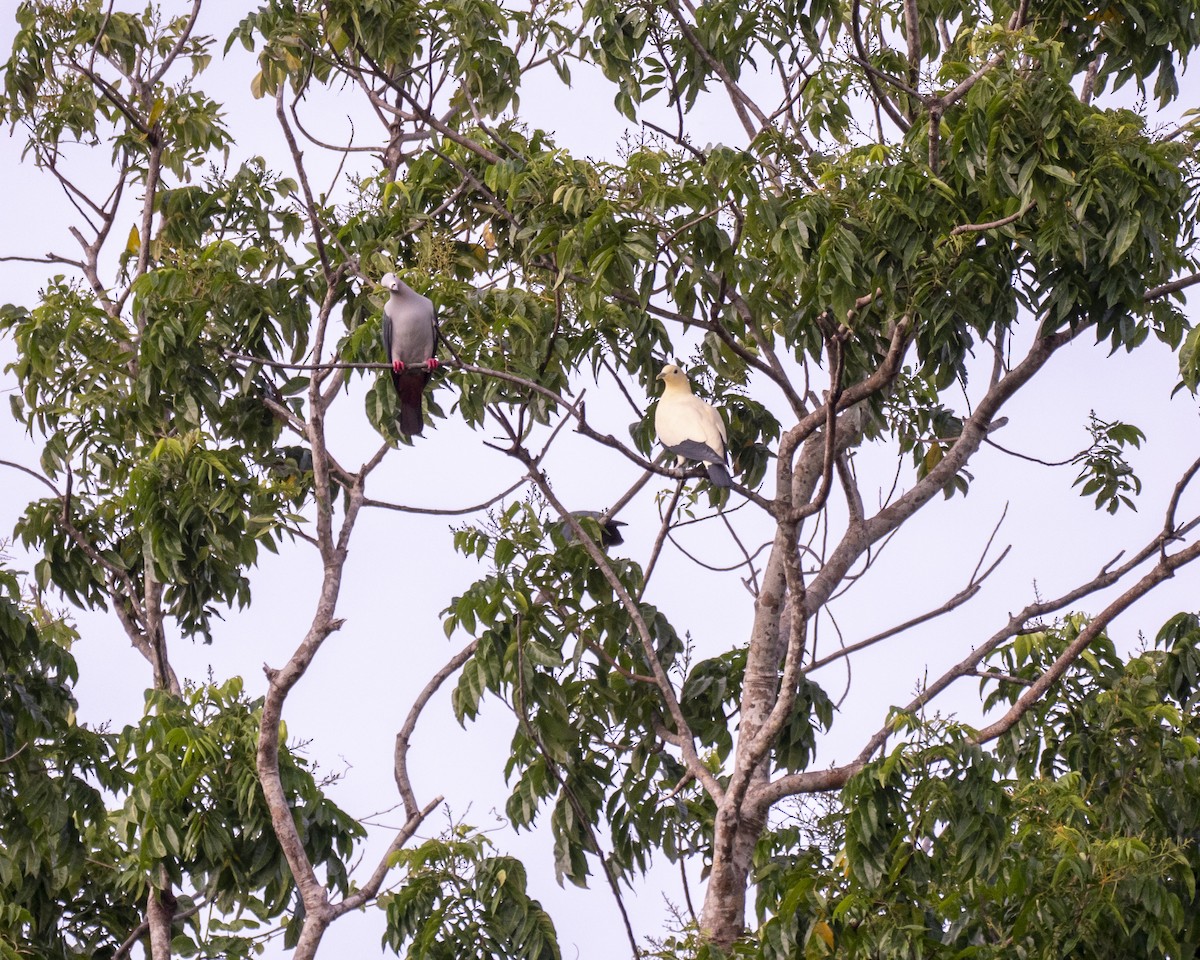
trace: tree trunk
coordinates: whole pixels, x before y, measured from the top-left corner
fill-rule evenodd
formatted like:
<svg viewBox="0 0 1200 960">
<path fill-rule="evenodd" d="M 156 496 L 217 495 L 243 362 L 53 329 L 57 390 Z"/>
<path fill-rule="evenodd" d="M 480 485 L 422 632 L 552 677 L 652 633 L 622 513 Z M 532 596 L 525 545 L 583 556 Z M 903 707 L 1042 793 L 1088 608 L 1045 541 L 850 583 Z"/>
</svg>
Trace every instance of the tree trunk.
<svg viewBox="0 0 1200 960">
<path fill-rule="evenodd" d="M 751 771 L 744 790 L 728 793 L 718 807 L 714 838 L 713 861 L 700 922 L 702 934 L 716 945 L 726 949 L 744 932 L 748 889 L 754 849 L 767 824 L 767 807 L 756 799 L 768 783 L 772 751 L 768 750 Z M 740 719 L 731 785 L 738 780 L 737 773 L 749 763 L 745 750 L 767 721 L 780 695 L 780 666 L 788 646 L 792 625 L 792 611 L 788 602 L 787 571 L 788 553 L 795 550 L 795 532 L 790 537 L 781 523 L 761 579 L 740 702 Z M 792 481 L 792 503 L 807 503 L 814 494 L 823 472 L 826 446 L 822 430 L 809 439 L 799 457 Z M 863 411 L 854 408 L 839 419 L 835 455 L 839 456 L 861 438 Z"/>
<path fill-rule="evenodd" d="M 146 919 L 149 930 L 151 960 L 171 960 L 172 921 L 175 913 L 176 901 L 170 889 L 160 890 L 152 886 L 147 897 Z"/>
<path fill-rule="evenodd" d="M 749 878 L 755 846 L 766 825 L 766 812 L 743 800 L 736 808 L 733 803 L 718 810 L 716 826 L 713 867 L 707 884 L 700 922 L 701 933 L 708 940 L 726 950 L 744 932 Z M 765 763 L 762 774 L 754 779 L 765 781 Z"/>
</svg>

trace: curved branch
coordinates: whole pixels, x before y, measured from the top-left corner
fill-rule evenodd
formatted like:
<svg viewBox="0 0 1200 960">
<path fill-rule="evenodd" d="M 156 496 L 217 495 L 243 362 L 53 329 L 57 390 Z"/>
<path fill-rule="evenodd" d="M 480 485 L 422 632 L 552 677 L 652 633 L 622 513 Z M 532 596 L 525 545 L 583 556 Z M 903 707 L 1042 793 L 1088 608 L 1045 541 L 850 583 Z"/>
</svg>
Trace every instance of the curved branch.
<svg viewBox="0 0 1200 960">
<path fill-rule="evenodd" d="M 625 457 L 645 470 L 674 480 L 706 476 L 703 466 L 685 469 L 668 468 L 646 459 L 610 434 L 602 434 L 587 423 L 584 404 L 578 400 L 572 402 L 560 394 L 533 381 L 507 372 L 479 366 L 455 358 L 440 362 L 441 367 L 505 381 L 539 394 L 564 407 L 577 422 L 576 432 L 622 453 Z M 225 350 L 227 356 L 275 368 L 299 370 L 320 371 L 343 369 L 391 370 L 391 364 L 379 362 L 337 362 L 302 364 L 276 361 Z M 755 491 L 735 482 L 731 488 L 769 512 L 774 505 Z"/>
<path fill-rule="evenodd" d="M 767 117 L 740 87 L 727 69 L 704 45 L 692 27 L 683 16 L 677 4 L 672 0 L 667 0 L 665 5 L 668 13 L 674 19 L 685 39 L 723 83 L 730 96 L 730 100 L 749 139 L 753 141 L 768 124 Z M 756 129 L 748 114 L 748 110 L 753 113 L 761 127 Z"/>
<path fill-rule="evenodd" d="M 303 193 L 307 212 L 315 246 L 322 265 L 327 284 L 332 288 L 333 284 L 333 274 L 324 238 L 324 226 L 319 216 L 303 162 L 303 156 L 285 114 L 283 93 L 286 85 L 281 82 L 276 93 L 276 117 L 284 134 Z"/>
<path fill-rule="evenodd" d="M 410 819 L 419 812 L 408 769 L 407 760 L 409 745 L 421 713 L 431 698 L 446 680 L 459 669 L 473 656 L 478 645 L 478 640 L 473 640 L 436 672 L 414 700 L 401 730 L 397 733 L 394 756 L 394 773 L 398 789 Z"/>
<path fill-rule="evenodd" d="M 1143 299 L 1147 302 L 1165 295 L 1185 289 L 1200 282 L 1200 271 L 1152 288 L 1145 293 Z"/>
<path fill-rule="evenodd" d="M 372 507 L 406 513 L 435 516 L 458 516 L 472 514 L 491 506 L 529 482 L 529 477 L 522 477 L 514 483 L 499 493 L 487 500 L 465 508 L 453 508 L 443 509 L 405 506 L 388 502 L 364 498 L 363 507 Z"/>
<path fill-rule="evenodd" d="M 862 39 L 861 18 L 861 0 L 853 0 L 852 7 L 851 33 L 859 60 L 864 67 L 867 80 L 877 105 L 881 106 L 892 120 L 902 132 L 907 132 L 912 125 L 903 116 L 879 86 L 875 75 L 877 71 L 870 65 L 868 52 Z"/>
<path fill-rule="evenodd" d="M 640 601 L 649 584 L 649 580 L 660 555 L 662 548 L 671 528 L 672 518 L 677 504 L 682 493 L 685 480 L 679 479 L 666 510 L 657 536 L 643 574 L 642 589 L 636 598 Z"/>
<path fill-rule="evenodd" d="M 999 737 L 1013 727 L 1066 671 L 1080 655 L 1117 616 L 1160 583 L 1174 576 L 1175 571 L 1200 556 L 1200 540 L 1174 555 L 1163 556 L 1153 569 L 1096 616 L 1045 672 L 1019 697 L 1017 702 L 997 721 L 979 730 L 971 740 L 975 743 L 982 744 Z"/>
<path fill-rule="evenodd" d="M 1024 215 L 1035 205 L 1032 200 L 1016 212 L 1008 216 L 987 223 L 971 224 L 965 224 L 954 227 L 950 232 L 951 237 L 973 232 L 983 232 L 1005 226 L 1014 222 Z"/>
<path fill-rule="evenodd" d="M 711 796 L 719 803 L 724 794 L 724 790 L 696 752 L 694 737 L 684 716 L 674 689 L 658 657 L 654 642 L 637 603 L 617 576 L 603 551 L 582 528 L 579 522 L 555 495 L 544 473 L 527 451 L 515 443 L 512 454 L 525 465 L 528 473 L 543 495 L 571 530 L 606 579 L 634 624 L 646 658 L 668 712 L 674 724 L 680 750 L 687 766 Z"/>
<path fill-rule="evenodd" d="M 940 606 L 863 640 L 840 648 L 836 651 L 811 663 L 805 670 L 806 675 L 832 663 L 845 658 L 854 653 L 905 632 L 914 627 L 930 621 L 950 612 L 969 601 L 980 591 L 982 584 L 1003 561 L 1011 550 L 1011 545 L 1006 547 L 998 558 L 979 577 L 973 575 L 968 585 Z"/>
</svg>

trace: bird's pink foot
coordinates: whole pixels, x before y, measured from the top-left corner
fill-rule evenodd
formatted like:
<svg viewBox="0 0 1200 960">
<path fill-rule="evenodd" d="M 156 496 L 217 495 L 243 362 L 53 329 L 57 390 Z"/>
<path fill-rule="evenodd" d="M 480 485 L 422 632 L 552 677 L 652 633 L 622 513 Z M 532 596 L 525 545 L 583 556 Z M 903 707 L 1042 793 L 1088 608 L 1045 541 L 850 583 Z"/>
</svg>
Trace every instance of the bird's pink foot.
<svg viewBox="0 0 1200 960">
<path fill-rule="evenodd" d="M 405 368 L 405 364 L 399 360 L 393 360 L 392 365 L 393 372 L 398 374 L 404 372 Z"/>
<path fill-rule="evenodd" d="M 425 362 L 426 370 L 428 371 L 432 371 L 436 369 L 440 366 L 440 362 L 436 358 L 432 357 Z"/>
</svg>

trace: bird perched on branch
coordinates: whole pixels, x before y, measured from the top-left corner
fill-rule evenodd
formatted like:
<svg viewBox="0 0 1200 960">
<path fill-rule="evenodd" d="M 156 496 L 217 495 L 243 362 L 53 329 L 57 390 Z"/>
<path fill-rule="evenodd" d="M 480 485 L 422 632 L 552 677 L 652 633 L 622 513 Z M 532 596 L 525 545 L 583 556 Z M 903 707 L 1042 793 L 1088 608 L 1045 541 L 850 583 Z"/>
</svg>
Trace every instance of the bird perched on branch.
<svg viewBox="0 0 1200 960">
<path fill-rule="evenodd" d="M 571 512 L 573 516 L 581 519 L 588 518 L 596 520 L 600 525 L 600 546 L 605 549 L 611 546 L 619 545 L 624 542 L 620 528 L 628 524 L 612 519 L 607 519 L 604 512 L 593 510 L 580 510 Z M 567 541 L 575 540 L 574 530 L 568 525 L 564 523 L 563 528 Z"/>
<path fill-rule="evenodd" d="M 713 406 L 694 395 L 686 375 L 674 364 L 667 364 L 656 377 L 664 382 L 664 390 L 655 415 L 655 427 L 659 442 L 669 451 L 678 455 L 680 466 L 687 460 L 707 463 L 708 477 L 713 485 L 720 488 L 730 488 L 732 479 L 728 469 L 727 438 L 726 428 L 720 414 Z"/>
<path fill-rule="evenodd" d="M 435 353 L 438 342 L 438 331 L 435 312 L 431 301 L 408 286 L 396 274 L 388 272 L 381 280 L 381 285 L 390 292 L 384 307 L 381 331 L 384 348 L 392 367 L 392 379 L 399 401 L 398 426 L 405 436 L 423 434 L 422 397 L 431 372 L 439 366 Z"/>
</svg>

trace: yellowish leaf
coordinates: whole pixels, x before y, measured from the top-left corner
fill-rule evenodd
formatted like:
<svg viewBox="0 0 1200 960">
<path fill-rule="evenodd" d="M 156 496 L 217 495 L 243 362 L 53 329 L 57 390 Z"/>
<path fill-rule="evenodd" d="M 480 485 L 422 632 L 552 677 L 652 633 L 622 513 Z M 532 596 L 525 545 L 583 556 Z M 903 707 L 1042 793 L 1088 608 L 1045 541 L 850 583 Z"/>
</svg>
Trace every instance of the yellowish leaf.
<svg viewBox="0 0 1200 960">
<path fill-rule="evenodd" d="M 148 126 L 153 127 L 162 115 L 165 108 L 165 101 L 162 97 L 155 99 L 150 111 L 147 122 Z"/>
<path fill-rule="evenodd" d="M 813 932 L 823 941 L 828 948 L 832 950 L 834 946 L 834 937 L 833 932 L 829 924 L 824 921 L 817 921 L 813 928 Z"/>
</svg>

